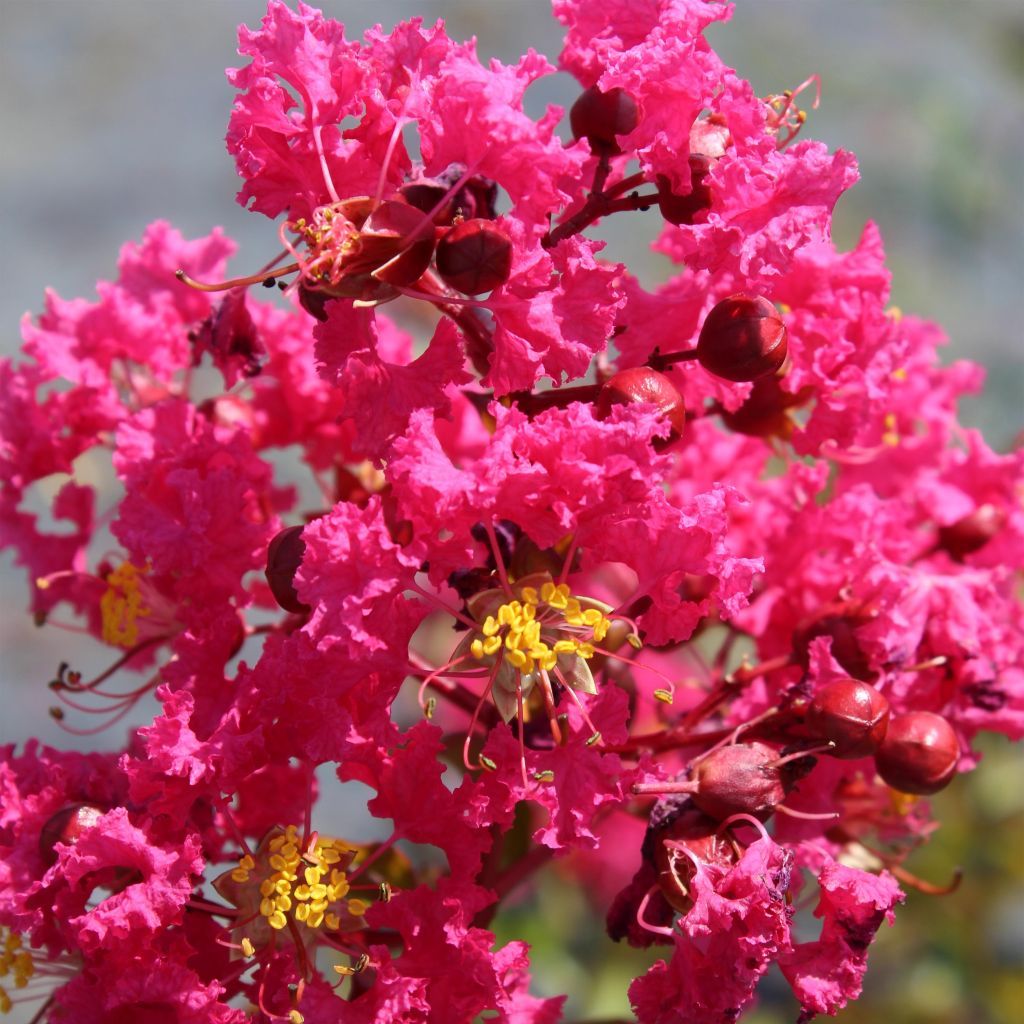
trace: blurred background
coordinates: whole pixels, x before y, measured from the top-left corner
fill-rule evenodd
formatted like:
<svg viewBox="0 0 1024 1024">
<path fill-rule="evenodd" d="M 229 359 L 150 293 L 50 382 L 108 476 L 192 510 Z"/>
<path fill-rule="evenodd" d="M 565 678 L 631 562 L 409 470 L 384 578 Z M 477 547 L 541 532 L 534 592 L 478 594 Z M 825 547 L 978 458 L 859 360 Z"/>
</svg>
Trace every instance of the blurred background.
<svg viewBox="0 0 1024 1024">
<path fill-rule="evenodd" d="M 1004 451 L 1024 428 L 1024 318 L 1020 313 L 1024 262 L 1024 6 L 1017 0 L 903 0 L 762 0 L 739 5 L 731 22 L 709 30 L 710 43 L 764 95 L 779 92 L 818 72 L 823 80 L 822 106 L 809 114 L 806 135 L 857 153 L 863 180 L 839 201 L 834 234 L 841 249 L 853 246 L 866 219 L 880 222 L 894 275 L 893 299 L 903 310 L 940 321 L 951 338 L 943 359 L 974 359 L 989 369 L 986 394 L 966 401 L 962 418 Z M 266 8 L 259 0 L 0 0 L 0 344 L 5 355 L 18 351 L 20 315 L 40 310 L 45 286 L 67 297 L 92 296 L 96 279 L 113 277 L 118 248 L 156 218 L 168 219 L 190 237 L 221 224 L 241 247 L 232 272 L 252 271 L 277 249 L 273 224 L 233 204 L 239 181 L 222 143 L 232 96 L 222 69 L 238 62 L 233 35 L 239 21 L 256 25 Z M 907 867 L 940 884 L 961 864 L 966 878 L 958 893 L 940 899 L 911 893 L 907 906 L 873 948 L 864 999 L 839 1015 L 844 1024 L 885 1019 L 894 1024 L 1000 1024 L 1024 1020 L 1024 801 L 1020 758 L 996 737 L 985 744 L 985 765 L 933 801 L 943 828 Z M 625 984 L 651 960 L 607 943 L 589 908 L 549 871 L 537 899 L 497 919 L 500 940 L 523 936 L 534 944 L 537 991 L 572 993 L 567 1020 L 629 1019 Z M 94 649 L 76 651 L 69 635 L 36 632 L 25 614 L 25 580 L 9 555 L 0 556 L 0 599 L 9 612 L 0 618 L 0 743 L 21 742 L 31 734 L 64 747 L 69 742 L 47 715 L 49 679 L 60 656 L 97 668 L 104 660 Z M 556 60 L 562 33 L 543 0 L 435 0 L 428 3 L 340 0 L 322 6 L 356 35 L 379 20 L 387 27 L 410 16 L 443 17 L 453 38 L 477 37 L 481 58 L 515 61 L 530 45 Z M 654 284 L 669 274 L 667 262 L 648 253 L 642 217 L 608 221 L 609 253 Z M 792 1021 L 798 1012 L 781 979 L 769 978 L 750 1024 Z M 532 88 L 527 103 L 535 115 L 549 102 L 569 107 L 579 90 L 567 75 L 555 75 Z M 98 748 L 117 746 L 121 732 L 74 742 Z M 142 705 L 138 720 L 151 718 L 153 705 Z"/>
</svg>

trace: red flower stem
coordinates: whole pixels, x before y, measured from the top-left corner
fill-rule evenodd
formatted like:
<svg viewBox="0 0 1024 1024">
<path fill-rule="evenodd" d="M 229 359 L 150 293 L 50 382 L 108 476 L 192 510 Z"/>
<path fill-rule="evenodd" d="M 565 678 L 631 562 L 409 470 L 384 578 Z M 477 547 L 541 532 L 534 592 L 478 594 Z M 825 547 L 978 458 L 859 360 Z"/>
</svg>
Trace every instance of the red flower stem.
<svg viewBox="0 0 1024 1024">
<path fill-rule="evenodd" d="M 794 664 L 792 654 L 786 654 L 768 660 L 754 666 L 744 665 L 728 676 L 711 691 L 704 700 L 689 712 L 683 720 L 682 725 L 686 730 L 691 729 L 702 720 L 717 709 L 719 705 L 739 692 L 748 683 L 761 676 Z"/>
<path fill-rule="evenodd" d="M 348 880 L 350 883 L 393 846 L 395 842 L 402 838 L 400 833 L 396 832 L 391 836 L 385 840 L 352 871 L 348 875 Z"/>
<path fill-rule="evenodd" d="M 553 851 L 546 846 L 535 846 L 498 875 L 493 884 L 489 886 L 497 895 L 497 900 L 477 914 L 473 922 L 474 926 L 486 928 L 497 912 L 502 899 L 531 875 L 544 866 L 553 856 Z"/>
<path fill-rule="evenodd" d="M 565 239 L 578 233 L 594 222 L 611 213 L 645 208 L 657 201 L 657 193 L 642 197 L 635 195 L 622 199 L 618 198 L 632 189 L 648 183 L 643 173 L 638 173 L 621 181 L 607 191 L 596 191 L 591 193 L 582 207 L 571 217 L 549 232 L 541 244 L 546 248 L 552 248 Z"/>
<path fill-rule="evenodd" d="M 589 384 L 557 388 L 539 393 L 514 392 L 509 396 L 525 414 L 532 416 L 551 408 L 565 408 L 572 402 L 591 402 L 595 400 L 601 388 L 602 384 Z"/>
<path fill-rule="evenodd" d="M 477 373 L 482 377 L 489 373 L 491 356 L 494 348 L 491 332 L 471 307 L 464 306 L 454 302 L 446 302 L 445 288 L 431 270 L 427 270 L 417 282 L 418 290 L 437 298 L 432 298 L 433 305 L 457 325 L 465 337 L 467 354 Z"/>
<path fill-rule="evenodd" d="M 697 360 L 698 357 L 696 349 L 688 350 L 664 355 L 656 348 L 647 361 L 647 365 L 658 372 L 662 372 L 669 367 L 678 363 Z"/>
</svg>

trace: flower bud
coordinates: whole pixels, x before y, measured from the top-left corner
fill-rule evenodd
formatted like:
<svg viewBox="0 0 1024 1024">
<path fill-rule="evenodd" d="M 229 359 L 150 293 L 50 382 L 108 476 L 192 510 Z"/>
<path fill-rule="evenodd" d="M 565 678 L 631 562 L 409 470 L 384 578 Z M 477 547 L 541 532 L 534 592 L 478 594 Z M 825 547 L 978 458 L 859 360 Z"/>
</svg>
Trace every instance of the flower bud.
<svg viewBox="0 0 1024 1024">
<path fill-rule="evenodd" d="M 886 735 L 890 714 L 888 700 L 871 685 L 851 679 L 839 679 L 823 687 L 815 693 L 806 711 L 806 723 L 817 735 L 836 744 L 831 755 L 843 759 L 855 759 L 873 754 Z"/>
<path fill-rule="evenodd" d="M 595 85 L 585 90 L 574 103 L 570 111 L 570 123 L 575 139 L 586 138 L 593 151 L 614 154 L 621 152 L 615 136 L 628 134 L 634 130 L 639 120 L 638 108 L 635 101 L 623 88 L 615 87 L 604 93 Z"/>
<path fill-rule="evenodd" d="M 696 791 L 692 795 L 693 803 L 706 814 L 718 822 L 737 814 L 748 814 L 763 820 L 770 816 L 786 795 L 781 772 L 775 764 L 779 756 L 776 750 L 760 742 L 729 745 L 718 749 L 699 762 L 695 770 Z"/>
<path fill-rule="evenodd" d="M 691 184 L 691 191 L 685 195 L 678 195 L 673 192 L 668 177 L 659 175 L 657 179 L 659 209 L 665 220 L 674 225 L 692 225 L 695 216 L 712 206 L 712 191 L 704 182 L 712 164 L 708 157 L 700 154 L 690 154 L 689 161 Z"/>
<path fill-rule="evenodd" d="M 921 795 L 934 794 L 947 786 L 956 772 L 960 752 L 956 734 L 946 719 L 939 715 L 925 711 L 916 711 L 892 716 L 884 739 L 875 755 L 877 772 L 888 785 L 902 792 Z"/>
<path fill-rule="evenodd" d="M 784 364 L 788 351 L 786 326 L 774 305 L 764 297 L 739 293 L 721 300 L 708 314 L 701 329 L 697 346 L 697 357 L 703 367 L 713 374 L 735 382 L 753 381 L 776 372 Z"/>
<path fill-rule="evenodd" d="M 856 679 L 870 682 L 877 677 L 868 654 L 862 646 L 856 631 L 877 617 L 877 610 L 871 607 L 849 603 L 831 605 L 823 614 L 801 624 L 794 632 L 792 640 L 794 653 L 799 664 L 806 670 L 809 665 L 809 647 L 812 640 L 820 636 L 830 637 L 832 656 L 845 672 Z"/>
<path fill-rule="evenodd" d="M 104 812 L 97 806 L 86 803 L 76 803 L 64 808 L 49 818 L 42 828 L 39 839 L 39 854 L 44 863 L 49 866 L 53 865 L 58 859 L 56 844 L 61 843 L 72 846 L 76 844 L 83 831 L 94 826 Z"/>
<path fill-rule="evenodd" d="M 1002 507 L 989 503 L 978 506 L 973 512 L 950 525 L 940 528 L 938 532 L 938 546 L 957 561 L 961 561 L 968 555 L 980 550 L 1001 530 L 1007 520 L 1007 513 Z"/>
<path fill-rule="evenodd" d="M 665 375 L 648 367 L 640 366 L 619 371 L 602 386 L 595 404 L 598 416 L 603 419 L 608 416 L 613 406 L 643 403 L 655 405 L 670 423 L 674 437 L 678 437 L 682 432 L 685 422 L 685 409 L 683 397 L 671 380 Z"/>
<path fill-rule="evenodd" d="M 488 220 L 478 218 L 464 221 L 447 231 L 437 244 L 436 260 L 438 271 L 446 283 L 464 294 L 476 295 L 491 291 L 505 282 L 509 277 L 512 261 L 512 244 L 510 238 L 499 226 Z"/>
<path fill-rule="evenodd" d="M 305 549 L 305 544 L 302 538 L 303 526 L 293 526 L 283 530 L 274 537 L 268 548 L 266 578 L 275 599 L 282 608 L 293 613 L 304 613 L 310 610 L 299 598 L 294 586 L 294 577 L 302 561 Z"/>
<path fill-rule="evenodd" d="M 722 421 L 732 431 L 755 437 L 778 437 L 783 440 L 789 440 L 797 423 L 790 412 L 804 403 L 811 396 L 811 388 L 805 387 L 795 394 L 784 391 L 781 387 L 777 375 L 769 375 L 755 381 L 747 398 L 739 408 L 733 411 L 720 410 Z"/>
</svg>

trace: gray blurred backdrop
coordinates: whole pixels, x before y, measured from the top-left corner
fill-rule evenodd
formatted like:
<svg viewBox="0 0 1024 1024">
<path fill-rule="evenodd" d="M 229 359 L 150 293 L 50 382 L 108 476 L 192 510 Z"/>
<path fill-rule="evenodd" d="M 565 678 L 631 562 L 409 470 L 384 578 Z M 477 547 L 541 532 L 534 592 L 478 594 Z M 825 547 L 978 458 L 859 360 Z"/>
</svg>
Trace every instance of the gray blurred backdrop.
<svg viewBox="0 0 1024 1024">
<path fill-rule="evenodd" d="M 855 0 L 747 0 L 727 25 L 712 27 L 710 41 L 763 95 L 796 85 L 815 71 L 823 78 L 822 104 L 810 114 L 805 134 L 857 153 L 863 181 L 839 201 L 835 232 L 838 245 L 849 248 L 868 217 L 881 223 L 894 276 L 893 301 L 906 311 L 940 320 L 952 339 L 943 359 L 972 358 L 990 369 L 987 393 L 964 407 L 965 422 L 982 427 L 994 447 L 1006 449 L 1024 426 L 1024 351 L 1021 308 L 1024 277 L 1024 5 L 1017 0 Z M 40 308 L 45 285 L 65 296 L 92 296 L 95 279 L 113 276 L 118 248 L 156 218 L 167 218 L 190 237 L 221 224 L 241 245 L 232 272 L 254 271 L 277 249 L 274 225 L 234 204 L 238 180 L 222 142 L 232 95 L 222 71 L 238 61 L 233 34 L 239 21 L 256 25 L 266 8 L 257 0 L 0 0 L 0 342 L 6 355 L 18 350 L 20 315 Z M 70 635 L 34 631 L 24 615 L 24 579 L 7 554 L 1 557 L 3 614 L 0 618 L 0 743 L 37 735 L 56 745 L 68 742 L 45 714 L 50 700 L 44 684 L 65 653 L 98 668 L 105 660 L 93 650 L 74 652 Z M 380 20 L 386 27 L 413 15 L 445 18 L 453 37 L 477 36 L 481 57 L 513 62 L 530 45 L 556 59 L 562 31 L 541 0 L 433 0 L 429 3 L 342 0 L 324 5 L 326 13 L 346 23 L 352 36 Z M 664 261 L 646 253 L 648 221 L 608 222 L 609 253 L 656 283 L 670 272 Z M 953 967 L 931 1010 L 908 1011 L 907 1021 L 996 1020 L 964 993 L 967 982 Z M 549 101 L 569 107 L 578 89 L 560 74 L 535 86 L 527 98 L 535 114 Z M 122 731 L 80 744 L 114 746 Z M 1007 926 L 1012 947 L 1021 925 L 1015 915 Z M 934 978 L 926 974 L 921 987 L 936 1000 Z M 138 720 L 152 716 L 153 704 L 143 704 Z"/>
</svg>

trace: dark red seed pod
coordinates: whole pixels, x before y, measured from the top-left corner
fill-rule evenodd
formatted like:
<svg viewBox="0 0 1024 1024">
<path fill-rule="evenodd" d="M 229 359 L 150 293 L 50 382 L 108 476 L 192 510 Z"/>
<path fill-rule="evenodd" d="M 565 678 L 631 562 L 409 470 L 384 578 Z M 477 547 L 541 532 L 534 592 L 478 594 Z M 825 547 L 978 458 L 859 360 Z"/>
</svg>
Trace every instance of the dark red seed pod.
<svg viewBox="0 0 1024 1024">
<path fill-rule="evenodd" d="M 685 409 L 683 397 L 670 379 L 665 375 L 648 367 L 640 366 L 619 371 L 602 386 L 598 394 L 595 405 L 598 416 L 603 419 L 608 416 L 613 406 L 643 403 L 655 405 L 669 421 L 674 437 L 679 437 L 685 424 Z"/>
<path fill-rule="evenodd" d="M 875 761 L 878 773 L 888 785 L 902 792 L 921 795 L 933 794 L 946 787 L 955 775 L 960 755 L 959 745 L 954 731 L 946 719 L 939 715 L 925 711 L 916 711 L 892 716 L 886 735 L 875 755 Z"/>
<path fill-rule="evenodd" d="M 777 375 L 769 375 L 754 382 L 749 395 L 742 405 L 734 411 L 720 410 L 722 421 L 732 431 L 755 437 L 777 437 L 788 440 L 797 424 L 790 411 L 805 403 L 812 395 L 812 388 L 805 387 L 795 394 L 782 390 Z"/>
<path fill-rule="evenodd" d="M 855 759 L 873 754 L 885 737 L 890 717 L 889 702 L 881 693 L 867 683 L 851 679 L 840 679 L 827 684 L 815 693 L 806 710 L 806 723 L 815 734 L 836 744 L 831 755 L 843 759 Z"/>
<path fill-rule="evenodd" d="M 76 803 L 62 809 L 48 819 L 41 830 L 39 840 L 39 854 L 44 863 L 49 866 L 57 862 L 58 856 L 55 844 L 62 843 L 69 846 L 75 845 L 83 832 L 87 829 L 93 827 L 104 812 L 100 807 L 86 803 Z"/>
<path fill-rule="evenodd" d="M 438 271 L 447 284 L 466 295 L 476 295 L 491 291 L 508 280 L 512 262 L 512 244 L 508 235 L 499 226 L 488 220 L 478 218 L 464 221 L 447 231 L 437 244 L 436 261 Z"/>
<path fill-rule="evenodd" d="M 659 210 L 666 221 L 675 225 L 687 225 L 692 224 L 696 215 L 712 206 L 712 193 L 710 187 L 703 183 L 710 169 L 712 160 L 701 154 L 691 154 L 689 160 L 691 183 L 691 191 L 685 195 L 678 195 L 673 192 L 668 177 L 658 176 L 657 181 Z"/>
<path fill-rule="evenodd" d="M 938 546 L 956 560 L 961 561 L 968 555 L 980 550 L 1004 527 L 1008 515 L 1003 507 L 988 503 L 980 506 L 973 512 L 950 525 L 939 529 L 938 534 Z"/>
<path fill-rule="evenodd" d="M 697 764 L 694 775 L 696 789 L 692 796 L 693 803 L 706 814 L 719 822 L 737 814 L 748 814 L 763 820 L 770 816 L 776 807 L 785 798 L 786 792 L 781 771 L 774 763 L 780 758 L 778 752 L 768 745 L 758 742 L 729 745 L 714 751 Z"/>
<path fill-rule="evenodd" d="M 774 373 L 782 366 L 788 353 L 787 332 L 784 322 L 773 304 L 762 296 L 739 293 L 723 299 L 708 313 L 700 332 L 697 348 L 697 357 L 703 367 L 710 372 L 725 379 L 738 382 L 753 381 Z"/>
<path fill-rule="evenodd" d="M 287 611 L 299 614 L 309 612 L 309 607 L 300 601 L 294 585 L 295 574 L 301 564 L 305 549 L 305 545 L 302 536 L 303 526 L 293 526 L 283 530 L 275 536 L 268 547 L 267 564 L 265 574 L 271 590 L 278 604 Z"/>
<path fill-rule="evenodd" d="M 615 136 L 628 134 L 636 128 L 639 120 L 639 113 L 635 100 L 620 86 L 603 93 L 597 86 L 591 86 L 580 95 L 570 110 L 570 122 L 573 134 L 576 139 L 586 138 L 595 152 L 614 154 L 621 152 Z"/>
</svg>

